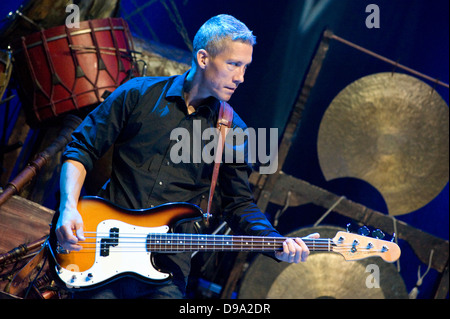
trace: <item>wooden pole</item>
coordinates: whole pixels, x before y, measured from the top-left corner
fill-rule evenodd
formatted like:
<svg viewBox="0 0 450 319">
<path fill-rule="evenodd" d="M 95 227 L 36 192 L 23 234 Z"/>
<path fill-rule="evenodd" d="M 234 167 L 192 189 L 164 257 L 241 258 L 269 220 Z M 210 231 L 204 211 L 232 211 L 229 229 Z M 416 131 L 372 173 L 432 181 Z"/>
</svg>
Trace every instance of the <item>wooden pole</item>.
<svg viewBox="0 0 450 319">
<path fill-rule="evenodd" d="M 54 141 L 51 145 L 37 155 L 34 160 L 29 163 L 12 181 L 7 184 L 4 190 L 0 195 L 0 206 L 6 202 L 10 197 L 20 192 L 38 173 L 41 168 L 60 150 L 71 140 L 71 135 L 75 128 L 81 123 L 81 119 L 79 117 L 72 115 L 67 115 L 64 120 L 64 124 L 59 136 Z"/>
</svg>

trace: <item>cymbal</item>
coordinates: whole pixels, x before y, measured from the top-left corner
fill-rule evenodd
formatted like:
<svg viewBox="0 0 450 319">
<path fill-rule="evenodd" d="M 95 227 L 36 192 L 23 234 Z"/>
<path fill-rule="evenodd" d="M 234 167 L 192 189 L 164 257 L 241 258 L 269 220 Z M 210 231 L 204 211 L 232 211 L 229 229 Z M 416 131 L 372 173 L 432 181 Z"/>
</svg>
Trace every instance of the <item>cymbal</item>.
<svg viewBox="0 0 450 319">
<path fill-rule="evenodd" d="M 339 254 L 324 252 L 311 252 L 306 262 L 298 264 L 278 263 L 264 256 L 257 256 L 244 275 L 239 292 L 239 299 L 401 299 L 408 298 L 405 285 L 394 264 L 387 263 L 379 258 L 371 258 L 355 261 L 347 261 Z M 343 229 L 333 226 L 318 226 L 298 230 L 286 235 L 290 237 L 302 237 L 312 233 L 319 232 L 322 238 L 330 238 Z M 375 281 L 375 267 L 379 273 L 379 280 Z"/>
<path fill-rule="evenodd" d="M 377 73 L 359 79 L 345 87 L 333 100 L 324 115 L 319 128 L 317 147 L 320 166 L 327 181 L 339 178 L 350 177 L 361 179 L 376 188 L 384 198 L 390 215 L 399 215 L 409 213 L 424 206 L 440 193 L 448 181 L 449 173 L 449 114 L 448 105 L 435 90 L 425 83 L 411 76 L 398 73 Z"/>
<path fill-rule="evenodd" d="M 365 272 L 366 268 L 362 263 L 356 262 L 344 262 L 342 256 L 331 254 L 320 253 L 309 256 L 307 262 L 289 267 L 280 273 L 268 292 L 267 299 L 357 299 L 361 298 L 366 299 L 385 299 L 381 289 L 368 289 L 366 285 L 366 280 L 369 274 Z M 292 283 L 302 283 L 300 284 L 290 284 Z"/>
</svg>

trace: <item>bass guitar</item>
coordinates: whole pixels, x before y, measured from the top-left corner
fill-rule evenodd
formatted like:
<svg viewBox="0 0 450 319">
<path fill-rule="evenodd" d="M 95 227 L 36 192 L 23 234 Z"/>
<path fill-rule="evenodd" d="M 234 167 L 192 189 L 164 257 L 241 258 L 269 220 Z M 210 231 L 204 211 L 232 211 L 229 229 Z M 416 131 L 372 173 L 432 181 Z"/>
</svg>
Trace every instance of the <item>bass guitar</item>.
<svg viewBox="0 0 450 319">
<path fill-rule="evenodd" d="M 54 259 L 54 270 L 60 280 L 70 288 L 79 289 L 90 289 L 121 277 L 131 275 L 145 281 L 156 282 L 165 282 L 171 278 L 171 274 L 158 270 L 153 262 L 152 253 L 196 252 L 218 252 L 222 251 L 271 252 L 282 250 L 282 244 L 287 238 L 279 237 L 216 235 L 170 233 L 178 223 L 202 218 L 203 212 L 198 206 L 187 203 L 170 203 L 147 209 L 131 210 L 118 207 L 110 202 L 98 197 L 85 197 L 79 201 L 78 210 L 83 218 L 85 241 L 79 243 L 84 248 L 79 251 L 66 251 L 59 246 L 55 239 L 50 240 L 50 251 Z M 338 232 L 334 238 L 302 238 L 311 251 L 321 251 L 339 253 L 348 261 L 377 256 L 388 262 L 394 262 L 400 257 L 400 249 L 396 243 L 344 232 Z"/>
</svg>

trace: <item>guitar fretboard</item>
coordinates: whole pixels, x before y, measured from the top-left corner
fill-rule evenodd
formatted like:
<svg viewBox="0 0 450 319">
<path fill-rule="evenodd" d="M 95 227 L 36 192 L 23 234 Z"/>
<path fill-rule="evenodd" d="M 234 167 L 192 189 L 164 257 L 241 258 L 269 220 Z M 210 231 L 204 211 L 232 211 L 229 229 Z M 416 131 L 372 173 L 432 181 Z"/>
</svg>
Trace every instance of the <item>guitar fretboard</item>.
<svg viewBox="0 0 450 319">
<path fill-rule="evenodd" d="M 170 252 L 193 251 L 237 251 L 260 252 L 265 252 L 278 251 L 282 250 L 282 243 L 287 239 L 282 237 L 248 236 L 214 235 L 188 234 L 178 234 L 156 233 L 147 235 L 146 244 L 147 251 L 154 252 Z M 319 250 L 326 251 L 332 251 L 333 243 L 330 239 L 317 239 L 303 238 L 303 240 L 311 251 L 315 251 Z"/>
</svg>

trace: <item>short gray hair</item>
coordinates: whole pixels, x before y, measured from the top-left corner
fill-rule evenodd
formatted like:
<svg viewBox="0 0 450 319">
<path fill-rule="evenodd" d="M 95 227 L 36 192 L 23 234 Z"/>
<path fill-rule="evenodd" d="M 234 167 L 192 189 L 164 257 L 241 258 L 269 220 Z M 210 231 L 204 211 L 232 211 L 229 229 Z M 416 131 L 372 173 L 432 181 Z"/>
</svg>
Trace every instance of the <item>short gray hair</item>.
<svg viewBox="0 0 450 319">
<path fill-rule="evenodd" d="M 239 41 L 245 43 L 247 43 L 253 46 L 256 44 L 256 38 L 246 25 L 231 15 L 222 14 L 211 18 L 201 26 L 194 38 L 193 49 L 194 60 L 196 60 L 196 55 L 199 49 L 204 49 L 213 57 L 220 53 L 224 48 L 225 44 L 225 40 Z"/>
</svg>

